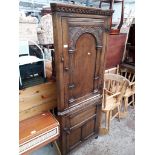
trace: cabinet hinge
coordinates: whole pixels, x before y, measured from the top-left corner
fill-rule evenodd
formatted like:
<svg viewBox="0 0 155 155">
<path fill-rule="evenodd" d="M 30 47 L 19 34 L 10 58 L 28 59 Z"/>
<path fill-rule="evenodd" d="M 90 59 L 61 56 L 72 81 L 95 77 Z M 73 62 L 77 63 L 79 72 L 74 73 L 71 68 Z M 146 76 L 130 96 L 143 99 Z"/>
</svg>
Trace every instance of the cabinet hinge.
<svg viewBox="0 0 155 155">
<path fill-rule="evenodd" d="M 69 102 L 70 105 L 72 103 L 76 100 L 73 98 L 74 97 L 70 98 L 68 102 Z"/>
<path fill-rule="evenodd" d="M 68 52 L 69 54 L 73 54 L 75 51 L 75 49 L 69 49 Z"/>
<path fill-rule="evenodd" d="M 104 46 L 98 46 L 100 45 L 96 46 L 96 49 L 100 49 Z"/>
<path fill-rule="evenodd" d="M 94 80 L 98 80 L 99 78 L 99 76 L 94 77 Z"/>
<path fill-rule="evenodd" d="M 71 129 L 67 128 L 62 129 L 68 134 L 70 134 L 70 130 Z"/>
<path fill-rule="evenodd" d="M 94 94 L 97 93 L 98 93 L 98 89 L 95 89 L 93 92 Z"/>
<path fill-rule="evenodd" d="M 70 85 L 69 83 L 68 88 L 71 89 L 75 88 L 75 84 L 73 83 L 71 84 Z"/>
<path fill-rule="evenodd" d="M 64 68 L 65 71 L 69 71 L 69 68 L 67 67 Z"/>
<path fill-rule="evenodd" d="M 61 62 L 64 62 L 64 58 L 65 57 L 61 56 Z"/>
</svg>

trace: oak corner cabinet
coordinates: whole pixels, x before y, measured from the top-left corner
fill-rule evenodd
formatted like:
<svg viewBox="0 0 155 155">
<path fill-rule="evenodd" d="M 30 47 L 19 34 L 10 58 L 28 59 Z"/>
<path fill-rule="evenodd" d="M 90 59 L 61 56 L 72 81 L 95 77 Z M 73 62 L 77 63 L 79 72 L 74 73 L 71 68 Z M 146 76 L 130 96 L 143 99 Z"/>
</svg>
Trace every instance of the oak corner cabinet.
<svg viewBox="0 0 155 155">
<path fill-rule="evenodd" d="M 55 56 L 56 77 L 57 89 L 58 112 L 61 129 L 60 144 L 61 151 L 63 155 L 68 153 L 79 144 L 89 137 L 98 133 L 100 117 L 102 99 L 103 79 L 103 75 L 105 67 L 105 59 L 107 48 L 108 35 L 110 30 L 110 19 L 113 12 L 112 10 L 102 10 L 97 8 L 83 7 L 82 6 L 53 3 L 51 3 L 51 7 L 53 23 L 54 38 Z"/>
</svg>

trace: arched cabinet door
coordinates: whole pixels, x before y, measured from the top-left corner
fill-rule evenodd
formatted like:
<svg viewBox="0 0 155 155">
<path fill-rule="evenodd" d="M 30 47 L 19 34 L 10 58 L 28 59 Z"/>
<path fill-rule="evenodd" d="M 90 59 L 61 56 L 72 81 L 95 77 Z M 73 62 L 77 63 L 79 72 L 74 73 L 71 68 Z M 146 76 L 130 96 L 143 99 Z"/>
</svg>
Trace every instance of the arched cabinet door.
<svg viewBox="0 0 155 155">
<path fill-rule="evenodd" d="M 104 24 L 103 20 L 99 19 L 95 19 L 85 18 L 84 19 L 80 18 L 69 18 L 69 19 L 64 17 L 62 20 L 62 30 L 63 38 L 62 36 L 63 48 L 62 56 L 63 62 L 63 70 L 64 92 L 64 108 L 67 108 L 87 99 L 92 97 L 92 98 L 99 94 L 101 94 L 100 85 L 102 85 L 102 73 L 101 71 L 103 70 L 102 66 L 102 62 L 104 59 L 104 49 L 103 51 L 104 42 L 103 38 L 104 32 Z"/>
<path fill-rule="evenodd" d="M 75 46 L 75 52 L 73 60 L 73 66 L 71 67 L 73 70 L 73 72 L 69 75 L 73 77 L 73 78 L 71 82 L 75 85 L 75 88 L 70 90 L 70 96 L 73 96 L 75 99 L 86 95 L 91 93 L 96 89 L 94 83 L 95 85 L 94 76 L 95 78 L 95 73 L 96 55 L 97 55 L 96 48 L 96 40 L 94 36 L 90 33 L 83 33 L 78 39 Z M 72 65 L 71 63 L 70 65 Z"/>
</svg>

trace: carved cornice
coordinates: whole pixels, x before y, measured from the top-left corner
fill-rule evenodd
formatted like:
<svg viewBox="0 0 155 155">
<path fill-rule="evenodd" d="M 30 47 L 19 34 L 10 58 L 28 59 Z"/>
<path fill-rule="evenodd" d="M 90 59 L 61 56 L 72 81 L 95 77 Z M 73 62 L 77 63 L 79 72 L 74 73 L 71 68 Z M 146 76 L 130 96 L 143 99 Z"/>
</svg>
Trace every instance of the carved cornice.
<svg viewBox="0 0 155 155">
<path fill-rule="evenodd" d="M 114 11 L 112 10 L 104 10 L 96 8 L 88 7 L 74 5 L 66 4 L 56 3 L 52 3 L 50 4 L 51 8 L 51 9 L 53 13 L 56 12 L 71 13 L 86 14 L 100 15 L 105 16 L 110 16 L 112 15 Z"/>
</svg>

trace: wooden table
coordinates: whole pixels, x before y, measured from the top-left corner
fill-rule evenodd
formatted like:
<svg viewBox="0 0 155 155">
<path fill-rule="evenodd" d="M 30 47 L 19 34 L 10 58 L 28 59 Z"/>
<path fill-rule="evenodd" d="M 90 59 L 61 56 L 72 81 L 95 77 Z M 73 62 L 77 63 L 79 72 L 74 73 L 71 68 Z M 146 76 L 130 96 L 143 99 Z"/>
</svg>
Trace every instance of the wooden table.
<svg viewBox="0 0 155 155">
<path fill-rule="evenodd" d="M 35 116 L 28 119 L 24 120 L 19 123 L 19 154 L 25 155 L 30 153 L 33 151 L 38 149 L 43 146 L 49 144 L 47 143 L 53 142 L 59 137 L 60 131 L 59 127 L 59 123 L 56 119 L 50 112 L 46 112 Z"/>
</svg>

